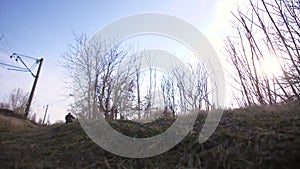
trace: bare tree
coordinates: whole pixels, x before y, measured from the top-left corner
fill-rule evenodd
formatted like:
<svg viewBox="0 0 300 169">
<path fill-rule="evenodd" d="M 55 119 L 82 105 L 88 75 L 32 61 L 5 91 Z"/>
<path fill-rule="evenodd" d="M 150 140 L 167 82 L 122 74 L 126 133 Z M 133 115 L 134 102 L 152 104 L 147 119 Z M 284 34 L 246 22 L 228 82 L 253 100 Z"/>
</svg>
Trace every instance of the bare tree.
<svg viewBox="0 0 300 169">
<path fill-rule="evenodd" d="M 112 120 L 129 117 L 138 119 L 151 117 L 164 109 L 159 110 L 161 105 L 158 101 L 158 96 L 156 84 L 158 79 L 155 58 L 148 55 L 144 52 L 135 53 L 132 49 L 121 44 L 122 43 L 109 44 L 98 38 L 93 38 L 88 41 L 86 36 L 84 35 L 75 38 L 76 42 L 63 57 L 65 61 L 65 66 L 69 72 L 68 76 L 73 78 L 73 94 L 76 99 L 71 109 L 84 118 L 91 118 L 95 119 L 102 118 Z M 174 118 L 176 116 L 175 110 L 182 111 L 202 108 L 205 106 L 207 110 L 211 105 L 209 100 L 208 74 L 202 64 L 191 66 L 188 71 L 191 75 L 186 73 L 186 69 L 174 68 L 174 74 L 164 79 L 161 85 L 163 92 L 165 105 Z M 145 96 L 142 96 L 141 88 L 144 87 L 141 83 L 141 78 L 146 79 L 147 89 Z M 149 70 L 145 73 L 141 73 L 141 66 L 148 66 Z"/>
<path fill-rule="evenodd" d="M 137 88 L 136 86 L 137 90 L 137 103 L 138 117 L 139 121 L 141 118 L 141 101 L 140 86 L 140 73 L 137 68 L 136 79 Z"/>
<path fill-rule="evenodd" d="M 13 89 L 9 94 L 7 98 L 4 98 L 4 102 L 1 103 L 1 108 L 8 109 L 9 109 L 15 112 L 16 113 L 20 114 L 24 114 L 24 112 L 28 98 L 28 95 L 30 95 L 22 90 L 23 89 L 18 88 L 17 89 Z"/>
<path fill-rule="evenodd" d="M 10 108 L 9 104 L 4 102 L 0 102 L 0 109 L 9 109 Z"/>
<path fill-rule="evenodd" d="M 137 103 L 136 109 L 138 112 L 138 120 L 142 119 L 141 118 L 141 113 L 142 107 L 141 102 L 142 104 L 141 99 L 141 60 L 139 59 L 137 59 L 137 61 L 135 65 L 134 64 L 136 79 L 136 87 Z"/>
<path fill-rule="evenodd" d="M 194 110 L 199 110 L 205 108 L 205 110 L 209 110 L 213 105 L 211 103 L 210 99 L 210 95 L 212 92 L 213 88 L 211 86 L 209 89 L 209 74 L 206 69 L 203 63 L 199 62 L 197 63 L 191 64 L 190 63 L 188 68 L 178 67 L 172 72 L 173 80 L 174 81 L 170 84 L 171 88 L 174 88 L 174 82 L 175 82 L 178 93 L 175 97 L 179 97 L 180 100 L 178 101 L 180 109 L 184 112 Z M 171 98 L 175 96 L 173 91 L 177 91 L 173 89 L 171 91 Z M 172 99 L 173 101 L 176 99 Z"/>
<path fill-rule="evenodd" d="M 99 76 L 101 68 L 100 67 L 100 61 L 103 50 L 100 42 L 99 44 L 96 43 L 92 45 L 88 45 L 88 38 L 84 35 L 79 36 L 75 36 L 76 45 L 69 45 L 69 51 L 63 55 L 64 62 L 63 65 L 67 70 L 68 76 L 72 78 L 72 81 L 67 83 L 67 87 L 69 83 L 74 83 L 74 88 L 72 92 L 77 99 L 73 105 L 73 110 L 84 117 L 91 118 L 96 118 L 97 116 L 96 112 L 97 107 L 96 92 L 98 81 Z"/>
<path fill-rule="evenodd" d="M 91 118 L 95 119 L 103 117 L 106 119 L 117 119 L 120 107 L 120 102 L 124 101 L 124 94 L 129 92 L 132 79 L 130 75 L 133 64 L 133 60 L 127 60 L 127 64 L 122 64 L 131 49 L 121 46 L 120 42 L 113 44 L 105 42 L 101 39 L 97 38 L 93 38 L 88 41 L 86 35 L 82 35 L 75 38 L 77 44 L 70 46 L 69 50 L 63 57 L 65 62 L 64 65 L 67 69 L 69 73 L 68 76 L 72 77 L 74 83 L 73 90 L 76 97 L 75 103 L 73 105 L 73 110 L 77 112 L 82 116 L 86 118 Z"/>
<path fill-rule="evenodd" d="M 249 0 L 249 10 L 247 11 L 238 8 L 236 12 L 232 12 L 235 19 L 232 21 L 233 27 L 236 31 L 236 36 L 227 37 L 225 49 L 230 57 L 230 61 L 236 70 L 236 75 L 231 75 L 238 86 L 237 88 L 240 92 L 239 96 L 243 98 L 242 105 L 261 104 L 272 104 L 293 99 L 300 100 L 299 93 L 300 62 L 299 47 L 300 43 L 299 39 L 300 31 L 299 23 L 300 5 L 298 1 L 294 0 L 282 1 L 284 0 L 261 0 L 257 1 Z M 274 58 L 279 58 L 283 75 L 281 76 L 266 76 L 260 68 L 262 59 L 271 55 Z"/>
<path fill-rule="evenodd" d="M 163 77 L 161 82 L 161 86 L 163 97 L 165 107 L 164 114 L 166 117 L 166 113 L 171 114 L 172 112 L 172 117 L 175 117 L 176 115 L 175 111 L 176 103 L 175 93 L 176 91 L 174 79 L 164 76 Z"/>
</svg>

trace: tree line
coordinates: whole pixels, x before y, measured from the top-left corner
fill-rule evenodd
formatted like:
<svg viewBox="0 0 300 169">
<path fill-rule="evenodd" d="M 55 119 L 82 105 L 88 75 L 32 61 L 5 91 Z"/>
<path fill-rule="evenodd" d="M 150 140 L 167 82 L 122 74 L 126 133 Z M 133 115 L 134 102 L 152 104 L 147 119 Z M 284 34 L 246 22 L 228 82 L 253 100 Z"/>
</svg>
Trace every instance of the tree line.
<svg viewBox="0 0 300 169">
<path fill-rule="evenodd" d="M 209 75 L 205 68 L 204 64 L 200 62 L 196 64 L 185 63 L 185 66 L 173 65 L 173 67 L 169 72 L 165 73 L 158 69 L 156 65 L 159 59 L 153 59 L 155 54 L 145 50 L 137 51 L 130 46 L 124 45 L 120 42 L 108 46 L 103 39 L 95 38 L 89 40 L 85 34 L 79 36 L 75 36 L 75 45 L 71 45 L 68 51 L 63 55 L 64 65 L 68 73 L 68 77 L 72 77 L 72 81 L 75 85 L 71 87 L 74 92 L 75 100 L 71 110 L 85 118 L 97 119 L 103 117 L 111 120 L 128 118 L 140 120 L 150 118 L 159 114 L 168 117 L 174 117 L 183 112 L 201 109 L 209 109 L 213 106 L 210 101 Z"/>
<path fill-rule="evenodd" d="M 162 75 L 156 67 L 156 62 L 151 53 L 143 52 L 138 52 L 130 46 L 125 46 L 120 42 L 109 46 L 103 39 L 93 38 L 89 40 L 85 34 L 75 37 L 75 45 L 71 45 L 68 51 L 63 56 L 66 69 L 74 83 L 74 95 L 76 99 L 72 107 L 74 112 L 80 113 L 83 117 L 96 119 L 102 117 L 106 119 L 130 118 L 142 119 L 157 113 L 167 116 L 174 117 L 182 112 L 201 109 L 208 110 L 214 108 L 211 99 L 212 87 L 209 73 L 202 62 L 192 64 L 187 62 L 186 67 L 177 65 L 168 73 Z M 234 70 L 229 75 L 234 82 L 232 86 L 235 90 L 232 94 L 235 104 L 241 107 L 252 105 L 276 104 L 284 102 L 300 101 L 300 77 L 300 19 L 300 4 L 298 0 L 250 0 L 246 8 L 238 7 L 236 11 L 232 11 L 233 20 L 231 20 L 233 30 L 232 34 L 225 39 L 224 44 L 226 55 Z M 280 66 L 281 74 L 267 74 L 261 67 L 266 58 L 277 59 Z M 143 72 L 145 59 L 147 64 L 147 73 Z M 143 85 L 143 79 L 147 79 L 147 86 Z M 155 99 L 161 101 L 157 107 Z"/>
</svg>

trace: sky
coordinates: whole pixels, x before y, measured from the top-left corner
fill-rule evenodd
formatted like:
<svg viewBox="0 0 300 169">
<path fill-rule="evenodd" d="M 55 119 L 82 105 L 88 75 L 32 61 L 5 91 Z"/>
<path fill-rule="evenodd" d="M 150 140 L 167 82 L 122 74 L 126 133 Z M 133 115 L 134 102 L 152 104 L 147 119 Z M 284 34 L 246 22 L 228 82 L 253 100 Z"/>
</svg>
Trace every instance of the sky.
<svg viewBox="0 0 300 169">
<path fill-rule="evenodd" d="M 84 33 L 89 37 L 95 34 L 99 29 L 112 22 L 123 17 L 141 13 L 150 12 L 160 13 L 172 15 L 181 18 L 197 27 L 209 40 L 215 47 L 217 52 L 222 43 L 222 38 L 226 31 L 230 14 L 229 11 L 235 7 L 235 1 L 214 0 L 166 0 L 162 1 L 158 0 L 145 1 L 115 0 L 89 0 L 85 1 L 73 0 L 53 0 L 49 1 L 31 0 L 1 0 L 0 5 L 0 38 L 0 62 L 23 66 L 8 57 L 13 53 L 18 53 L 38 58 L 44 58 L 44 61 L 35 94 L 32 109 L 39 119 L 43 117 L 46 105 L 49 105 L 48 113 L 51 123 L 59 120 L 63 120 L 67 112 L 68 105 L 72 100 L 65 97 L 71 93 L 65 88 L 73 85 L 64 83 L 65 77 L 65 69 L 61 66 L 62 56 L 68 49 L 68 44 L 74 44 L 74 33 L 78 35 Z M 12 71 L 0 65 L 0 102 L 7 97 L 9 92 L 16 88 L 22 88 L 25 92 L 30 91 L 34 79 L 29 73 Z M 32 65 L 32 60 L 26 60 L 27 64 Z"/>
</svg>

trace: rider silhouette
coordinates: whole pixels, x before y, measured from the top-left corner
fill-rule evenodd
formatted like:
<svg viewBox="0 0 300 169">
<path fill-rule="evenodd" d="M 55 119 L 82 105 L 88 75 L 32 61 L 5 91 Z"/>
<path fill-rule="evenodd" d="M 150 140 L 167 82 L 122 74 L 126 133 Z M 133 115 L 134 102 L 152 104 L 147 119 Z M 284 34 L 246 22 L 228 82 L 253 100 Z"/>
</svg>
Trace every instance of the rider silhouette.
<svg viewBox="0 0 300 169">
<path fill-rule="evenodd" d="M 69 114 L 65 116 L 66 123 L 69 123 L 73 121 L 73 119 L 75 119 L 73 115 L 70 114 L 72 113 L 67 113 Z"/>
</svg>

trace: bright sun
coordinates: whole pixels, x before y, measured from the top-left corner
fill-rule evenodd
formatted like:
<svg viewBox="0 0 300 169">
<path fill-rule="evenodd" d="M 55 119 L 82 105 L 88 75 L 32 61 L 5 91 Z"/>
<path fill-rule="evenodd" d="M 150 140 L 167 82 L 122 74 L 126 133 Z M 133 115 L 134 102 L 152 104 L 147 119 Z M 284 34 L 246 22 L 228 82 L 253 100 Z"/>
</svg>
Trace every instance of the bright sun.
<svg viewBox="0 0 300 169">
<path fill-rule="evenodd" d="M 278 77 L 276 76 L 281 76 L 283 72 L 282 72 L 280 63 L 279 62 L 277 58 L 271 57 L 265 57 L 264 59 L 260 61 L 260 67 L 263 74 L 268 77 L 274 77 L 272 76 Z"/>
</svg>

